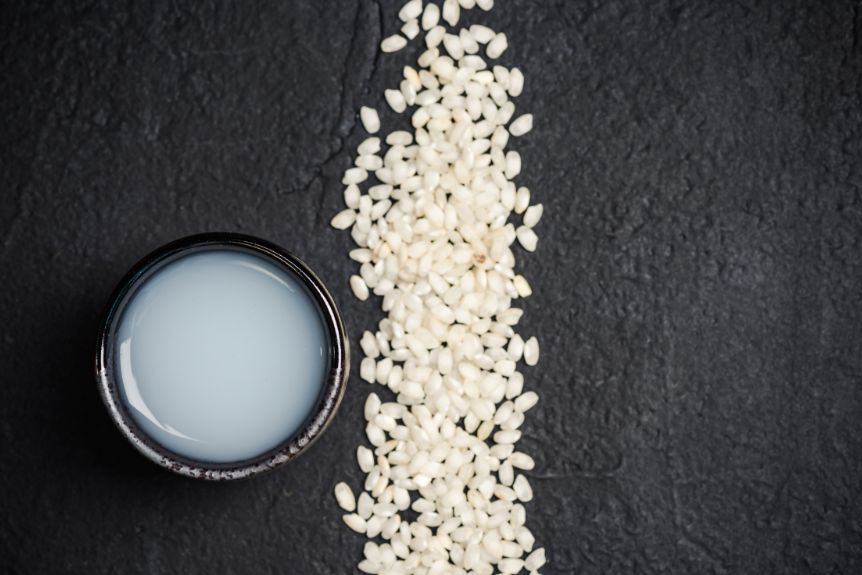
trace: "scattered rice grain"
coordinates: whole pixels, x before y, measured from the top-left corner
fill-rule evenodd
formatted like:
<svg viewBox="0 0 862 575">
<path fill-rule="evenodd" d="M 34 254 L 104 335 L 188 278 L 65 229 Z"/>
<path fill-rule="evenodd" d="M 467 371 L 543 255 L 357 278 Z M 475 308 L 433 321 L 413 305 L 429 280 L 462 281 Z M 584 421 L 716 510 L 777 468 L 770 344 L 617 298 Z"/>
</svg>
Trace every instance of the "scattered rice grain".
<svg viewBox="0 0 862 575">
<path fill-rule="evenodd" d="M 509 126 L 509 131 L 512 136 L 519 137 L 524 135 L 532 130 L 533 124 L 533 118 L 532 114 L 524 114 L 513 121 Z"/>
<path fill-rule="evenodd" d="M 407 44 L 407 39 L 398 34 L 394 34 L 385 38 L 381 41 L 380 48 L 383 53 L 392 53 L 403 49 Z"/>
<path fill-rule="evenodd" d="M 415 18 L 406 22 L 401 28 L 401 33 L 409 40 L 413 40 L 418 36 L 420 32 L 420 28 L 419 21 Z"/>
<path fill-rule="evenodd" d="M 364 128 L 370 135 L 378 132 L 380 127 L 380 122 L 378 114 L 374 108 L 364 106 L 360 108 L 360 118 Z M 369 153 L 376 153 L 376 149 L 375 151 Z"/>
<path fill-rule="evenodd" d="M 524 361 L 529 366 L 534 366 L 538 363 L 539 355 L 539 346 L 537 338 L 534 336 L 525 341 L 524 354 Z"/>
<path fill-rule="evenodd" d="M 437 25 L 440 19 L 440 9 L 436 4 L 429 2 L 426 6 L 422 16 L 422 29 L 428 31 Z"/>
<path fill-rule="evenodd" d="M 356 508 L 356 501 L 353 492 L 347 484 L 343 482 L 339 482 L 335 487 L 334 492 L 335 496 L 340 507 L 351 514 Z"/>
<path fill-rule="evenodd" d="M 410 0 L 405 3 L 399 11 L 398 14 L 399 19 L 405 22 L 419 17 L 422 13 L 422 0 Z"/>
</svg>

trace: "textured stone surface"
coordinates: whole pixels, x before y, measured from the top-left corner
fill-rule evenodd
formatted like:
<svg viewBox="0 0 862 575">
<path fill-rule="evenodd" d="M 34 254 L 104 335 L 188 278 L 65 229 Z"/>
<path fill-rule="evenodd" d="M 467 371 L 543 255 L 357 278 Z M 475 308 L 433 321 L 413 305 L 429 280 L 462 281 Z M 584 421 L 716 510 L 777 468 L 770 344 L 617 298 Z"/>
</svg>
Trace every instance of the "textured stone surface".
<svg viewBox="0 0 862 575">
<path fill-rule="evenodd" d="M 525 160 L 522 180 L 546 206 L 538 253 L 518 260 L 536 295 L 525 303 L 524 333 L 540 335 L 543 359 L 526 380 L 544 399 L 527 420 L 524 444 L 538 456 L 528 520 L 553 563 L 544 573 L 862 573 L 862 108 L 862 8 L 858 2 L 501 1 L 492 15 L 473 14 L 508 32 L 511 48 L 502 60 L 524 68 L 528 84 L 520 104 L 537 115 L 534 132 L 517 143 Z M 362 436 L 360 402 L 369 388 L 355 377 L 339 418 L 311 452 L 285 470 L 247 482 L 219 485 L 198 483 L 165 473 L 127 447 L 100 405 L 91 373 L 96 320 L 113 284 L 136 259 L 167 240 L 205 230 L 243 231 L 273 240 L 302 255 L 332 288 L 355 340 L 379 312 L 349 297 L 349 236 L 326 228 L 341 202 L 340 174 L 362 134 L 353 112 L 362 104 L 382 105 L 382 89 L 394 82 L 407 55 L 377 56 L 380 35 L 395 30 L 395 2 L 57 2 L 46 6 L 14 1 L 0 5 L 0 66 L 3 72 L 0 183 L 0 317 L 2 321 L 0 407 L 0 563 L 8 573 L 349 573 L 364 541 L 342 526 L 330 490 L 341 477 L 359 483 L 352 452 Z"/>
</svg>

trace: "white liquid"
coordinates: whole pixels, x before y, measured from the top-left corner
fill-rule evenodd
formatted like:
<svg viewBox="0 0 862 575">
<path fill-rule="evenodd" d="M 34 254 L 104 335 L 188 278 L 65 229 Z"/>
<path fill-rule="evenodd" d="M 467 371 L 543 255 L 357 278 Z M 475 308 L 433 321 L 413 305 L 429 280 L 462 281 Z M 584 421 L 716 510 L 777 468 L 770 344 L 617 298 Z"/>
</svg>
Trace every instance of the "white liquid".
<svg viewBox="0 0 862 575">
<path fill-rule="evenodd" d="M 190 254 L 165 265 L 143 283 L 128 303 L 117 327 L 116 372 L 122 398 L 136 424 L 157 443 L 182 456 L 204 462 L 237 462 L 261 455 L 291 437 L 301 427 L 317 404 L 329 365 L 327 332 L 319 307 L 297 277 L 263 258 L 245 251 L 225 249 Z"/>
</svg>

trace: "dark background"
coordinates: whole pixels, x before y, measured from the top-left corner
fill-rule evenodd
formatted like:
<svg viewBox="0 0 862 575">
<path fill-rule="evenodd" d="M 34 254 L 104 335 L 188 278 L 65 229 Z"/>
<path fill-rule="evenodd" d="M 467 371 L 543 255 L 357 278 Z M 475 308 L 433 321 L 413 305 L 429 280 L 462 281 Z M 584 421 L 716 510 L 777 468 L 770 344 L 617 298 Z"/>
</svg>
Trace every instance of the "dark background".
<svg viewBox="0 0 862 575">
<path fill-rule="evenodd" d="M 517 109 L 535 113 L 535 130 L 514 143 L 524 156 L 523 182 L 545 206 L 537 254 L 517 253 L 519 267 L 533 284 L 521 330 L 542 340 L 542 362 L 527 372 L 527 385 L 543 397 L 525 424 L 524 448 L 537 457 L 527 521 L 551 560 L 544 573 L 862 573 L 862 376 L 862 5 L 858 2 L 500 1 L 493 12 L 467 14 L 509 34 L 510 48 L 501 61 L 523 68 L 528 82 Z M 134 452 L 111 425 L 92 380 L 92 354 L 98 317 L 114 284 L 134 261 L 166 241 L 199 231 L 241 231 L 274 240 L 305 258 L 333 290 L 355 343 L 380 315 L 376 302 L 360 303 L 349 295 L 349 235 L 327 227 L 342 203 L 340 177 L 363 133 L 354 112 L 365 103 L 384 109 L 382 94 L 419 50 L 379 55 L 379 39 L 396 30 L 397 2 L 4 2 L 0 7 L 0 195 L 0 299 L 0 430 L 0 566 L 7 573 L 260 573 L 321 574 L 354 572 L 364 540 L 343 526 L 331 493 L 338 479 L 360 484 L 352 453 L 363 437 L 360 405 L 370 387 L 354 377 L 336 423 L 304 458 L 272 475 L 230 484 L 199 483 L 164 472 Z M 382 116 L 387 130 L 397 124 L 389 111 Z"/>
</svg>

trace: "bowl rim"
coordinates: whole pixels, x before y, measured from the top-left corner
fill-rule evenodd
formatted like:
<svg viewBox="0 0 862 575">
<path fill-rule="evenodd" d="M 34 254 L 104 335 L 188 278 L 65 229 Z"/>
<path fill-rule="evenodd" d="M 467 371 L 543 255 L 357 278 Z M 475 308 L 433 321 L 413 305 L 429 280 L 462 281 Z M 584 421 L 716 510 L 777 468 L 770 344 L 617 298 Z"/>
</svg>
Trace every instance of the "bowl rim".
<svg viewBox="0 0 862 575">
<path fill-rule="evenodd" d="M 127 440 L 145 457 L 164 468 L 187 477 L 216 481 L 223 481 L 247 478 L 271 471 L 304 453 L 329 426 L 344 396 L 349 373 L 349 345 L 342 319 L 333 298 L 322 282 L 302 260 L 287 250 L 271 242 L 249 235 L 227 232 L 213 232 L 182 237 L 153 250 L 131 267 L 114 289 L 100 321 L 95 362 L 95 373 L 100 395 L 114 423 Z M 158 269 L 184 255 L 221 248 L 231 248 L 256 254 L 287 270 L 297 277 L 308 290 L 320 309 L 329 334 L 329 352 L 330 364 L 318 404 L 298 431 L 277 446 L 258 456 L 238 462 L 212 463 L 194 460 L 175 453 L 152 439 L 132 419 L 121 398 L 114 371 L 114 332 L 124 309 L 135 292 Z"/>
</svg>

